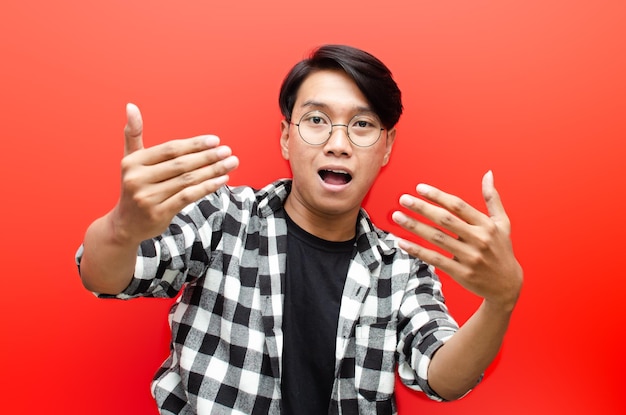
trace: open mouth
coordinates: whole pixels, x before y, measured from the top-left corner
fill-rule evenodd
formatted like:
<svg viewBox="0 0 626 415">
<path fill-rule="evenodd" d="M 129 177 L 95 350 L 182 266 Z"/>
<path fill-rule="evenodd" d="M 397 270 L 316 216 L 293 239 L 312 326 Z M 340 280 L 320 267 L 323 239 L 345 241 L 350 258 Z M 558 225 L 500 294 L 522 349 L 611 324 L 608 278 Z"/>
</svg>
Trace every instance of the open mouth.
<svg viewBox="0 0 626 415">
<path fill-rule="evenodd" d="M 320 170 L 318 173 L 323 181 L 328 184 L 335 185 L 343 185 L 348 183 L 352 180 L 352 176 L 348 173 L 344 171 L 338 170 Z"/>
</svg>

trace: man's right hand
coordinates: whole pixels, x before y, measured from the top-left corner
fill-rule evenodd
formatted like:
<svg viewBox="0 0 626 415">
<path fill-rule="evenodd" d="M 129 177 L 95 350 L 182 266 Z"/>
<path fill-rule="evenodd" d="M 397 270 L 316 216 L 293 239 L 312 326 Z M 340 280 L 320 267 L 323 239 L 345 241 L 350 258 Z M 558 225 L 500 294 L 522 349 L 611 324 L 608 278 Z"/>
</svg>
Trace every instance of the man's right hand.
<svg viewBox="0 0 626 415">
<path fill-rule="evenodd" d="M 143 125 L 139 109 L 134 104 L 127 104 L 127 124 L 125 130 L 125 155 L 122 161 L 122 182 L 120 198 L 114 209 L 92 223 L 86 231 L 80 268 L 81 278 L 86 288 L 99 293 L 118 294 L 127 287 L 133 275 L 138 247 L 141 241 L 157 236 L 165 231 L 176 214 L 189 204 L 215 191 L 229 180 L 228 173 L 237 167 L 239 162 L 228 146 L 219 146 L 219 137 L 208 135 L 171 141 L 149 148 L 144 148 L 142 139 Z"/>
<path fill-rule="evenodd" d="M 184 139 L 174 140 L 148 148 L 143 148 L 143 124 L 140 111 L 133 103 L 126 106 L 127 122 L 125 129 L 125 155 L 121 164 L 122 174 L 121 193 L 119 201 L 112 213 L 113 225 L 117 240 L 136 243 L 160 234 L 165 230 L 175 215 L 187 205 L 215 191 L 230 179 L 227 174 L 238 166 L 238 161 L 228 146 L 219 146 L 220 140 L 216 135 L 205 135 Z"/>
</svg>

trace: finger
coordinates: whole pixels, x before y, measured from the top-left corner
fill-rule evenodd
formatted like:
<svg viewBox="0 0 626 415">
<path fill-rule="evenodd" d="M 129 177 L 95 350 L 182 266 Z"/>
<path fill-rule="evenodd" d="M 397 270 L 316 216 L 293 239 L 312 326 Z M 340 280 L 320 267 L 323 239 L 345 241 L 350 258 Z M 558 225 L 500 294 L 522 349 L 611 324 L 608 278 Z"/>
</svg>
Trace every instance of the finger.
<svg viewBox="0 0 626 415">
<path fill-rule="evenodd" d="M 160 206 L 173 214 L 175 214 L 190 204 L 218 190 L 222 186 L 227 183 L 229 179 L 229 175 L 221 175 L 191 186 L 184 187 L 180 191 L 175 193 L 170 197 L 162 202 Z"/>
<path fill-rule="evenodd" d="M 151 182 L 156 183 L 177 178 L 187 182 L 195 184 L 201 181 L 224 174 L 236 166 L 233 159 L 227 163 L 228 168 L 224 169 L 222 165 L 216 166 L 217 163 L 224 161 L 232 155 L 232 150 L 226 146 L 221 146 L 206 150 L 179 155 L 172 159 L 166 160 L 150 166 L 150 178 Z M 199 176 L 197 172 L 203 172 L 208 174 Z M 215 169 L 211 168 L 215 165 Z"/>
<path fill-rule="evenodd" d="M 125 136 L 125 156 L 143 148 L 142 134 L 143 132 L 143 124 L 141 114 L 138 107 L 131 103 L 126 104 L 126 113 L 127 121 L 124 132 Z"/>
<path fill-rule="evenodd" d="M 490 169 L 483 177 L 482 182 L 482 192 L 489 215 L 493 221 L 504 226 L 507 232 L 510 231 L 510 223 L 498 192 L 495 187 L 493 173 Z"/>
<path fill-rule="evenodd" d="M 190 138 L 172 140 L 147 148 L 139 154 L 135 155 L 135 161 L 140 164 L 147 166 L 155 165 L 170 161 L 176 163 L 176 160 L 183 156 L 189 155 L 206 151 L 217 147 L 220 141 L 219 137 L 212 135 L 203 135 Z"/>
<path fill-rule="evenodd" d="M 416 197 L 406 194 L 401 196 L 399 200 L 400 205 L 425 218 L 432 222 L 436 225 L 459 236 L 461 238 L 470 238 L 472 230 L 470 225 L 445 208 L 438 206 Z"/>
<path fill-rule="evenodd" d="M 212 185 L 220 180 L 214 180 L 226 175 L 239 166 L 239 159 L 234 156 L 230 156 L 225 159 L 207 166 L 188 171 L 180 175 L 171 177 L 155 184 L 145 190 L 151 194 L 143 194 L 142 196 L 151 200 L 151 202 L 157 204 L 175 196 L 179 193 L 184 192 L 183 198 L 191 198 L 195 197 L 192 202 L 218 189 Z M 200 187 L 196 190 L 191 190 L 185 194 L 185 189 L 190 188 L 196 186 Z M 202 193 L 203 186 L 206 190 L 206 193 Z M 190 196 L 184 196 L 190 194 Z"/>
<path fill-rule="evenodd" d="M 453 278 L 457 275 L 461 274 L 464 268 L 464 266 L 452 258 L 449 258 L 444 255 L 433 250 L 428 249 L 422 246 L 406 240 L 400 239 L 399 242 L 399 246 L 411 255 L 444 272 Z"/>
<path fill-rule="evenodd" d="M 419 183 L 416 188 L 418 194 L 442 207 L 467 223 L 473 225 L 477 225 L 483 223 L 487 217 L 484 214 L 457 196 L 444 192 L 432 186 L 423 183 Z"/>
<path fill-rule="evenodd" d="M 426 241 L 431 243 L 447 251 L 455 257 L 464 257 L 468 249 L 467 245 L 462 241 L 453 236 L 446 233 L 441 230 L 410 217 L 399 211 L 397 211 L 392 213 L 392 218 L 398 225 Z"/>
</svg>

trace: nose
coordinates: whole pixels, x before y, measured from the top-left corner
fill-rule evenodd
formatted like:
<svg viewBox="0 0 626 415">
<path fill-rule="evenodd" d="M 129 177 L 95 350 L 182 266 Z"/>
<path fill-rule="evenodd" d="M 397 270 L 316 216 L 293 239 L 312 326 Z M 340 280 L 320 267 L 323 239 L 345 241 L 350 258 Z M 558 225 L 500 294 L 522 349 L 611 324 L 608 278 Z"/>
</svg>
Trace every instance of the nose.
<svg viewBox="0 0 626 415">
<path fill-rule="evenodd" d="M 335 155 L 350 155 L 352 152 L 352 144 L 350 141 L 347 130 L 348 125 L 344 124 L 332 124 L 332 128 L 329 139 L 325 144 L 325 150 L 327 153 L 331 153 Z"/>
</svg>

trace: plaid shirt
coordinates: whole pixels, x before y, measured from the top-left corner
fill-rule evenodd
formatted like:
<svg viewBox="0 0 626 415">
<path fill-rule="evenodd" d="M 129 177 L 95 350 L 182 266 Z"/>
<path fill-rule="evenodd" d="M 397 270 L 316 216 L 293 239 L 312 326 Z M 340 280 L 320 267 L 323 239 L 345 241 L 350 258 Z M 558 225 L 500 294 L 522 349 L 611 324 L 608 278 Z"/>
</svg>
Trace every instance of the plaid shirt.
<svg viewBox="0 0 626 415">
<path fill-rule="evenodd" d="M 171 354 L 155 375 L 152 390 L 161 414 L 277 414 L 281 412 L 281 359 L 283 342 L 282 323 L 287 231 L 283 204 L 291 188 L 290 180 L 281 180 L 256 191 L 248 187 L 223 188 L 180 211 L 164 234 L 141 244 L 134 276 L 129 287 L 116 298 L 126 299 L 139 296 L 174 297 L 183 289 L 169 316 L 172 333 Z M 401 380 L 410 387 L 424 392 L 432 399 L 441 400 L 427 383 L 427 368 L 432 354 L 459 328 L 444 305 L 440 282 L 430 266 L 410 256 L 399 248 L 395 237 L 376 228 L 362 209 L 357 224 L 356 253 L 350 264 L 341 302 L 336 342 L 336 374 L 328 414 L 396 414 L 394 384 L 396 367 Z M 77 264 L 82 256 L 82 246 L 77 253 Z"/>
</svg>

